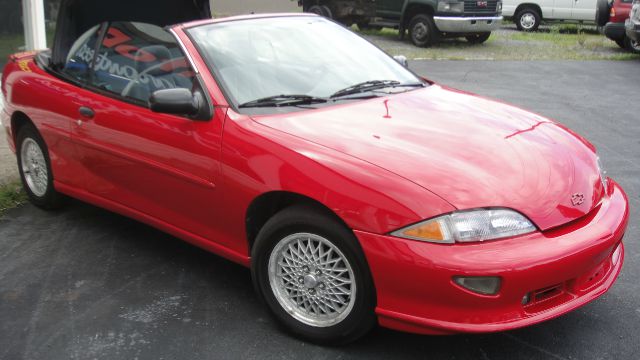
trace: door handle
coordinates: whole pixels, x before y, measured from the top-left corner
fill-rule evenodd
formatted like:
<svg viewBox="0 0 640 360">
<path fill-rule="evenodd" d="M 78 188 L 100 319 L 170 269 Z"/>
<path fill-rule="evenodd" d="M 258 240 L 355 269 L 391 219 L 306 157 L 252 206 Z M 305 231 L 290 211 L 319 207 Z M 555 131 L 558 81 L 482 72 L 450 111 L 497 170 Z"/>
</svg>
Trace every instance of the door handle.
<svg viewBox="0 0 640 360">
<path fill-rule="evenodd" d="M 95 115 L 95 114 L 94 110 L 88 107 L 83 106 L 79 108 L 79 114 L 83 117 L 88 119 L 92 119 Z"/>
</svg>

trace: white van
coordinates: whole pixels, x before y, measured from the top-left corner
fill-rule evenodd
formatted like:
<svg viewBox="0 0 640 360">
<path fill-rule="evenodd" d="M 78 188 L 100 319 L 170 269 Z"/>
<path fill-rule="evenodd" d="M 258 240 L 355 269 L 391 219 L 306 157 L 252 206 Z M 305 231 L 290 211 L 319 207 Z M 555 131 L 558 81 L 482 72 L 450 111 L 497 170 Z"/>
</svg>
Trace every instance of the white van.
<svg viewBox="0 0 640 360">
<path fill-rule="evenodd" d="M 503 16 L 507 18 L 512 18 L 520 31 L 535 31 L 543 20 L 548 21 L 569 20 L 583 22 L 595 22 L 597 0 L 503 0 Z"/>
</svg>

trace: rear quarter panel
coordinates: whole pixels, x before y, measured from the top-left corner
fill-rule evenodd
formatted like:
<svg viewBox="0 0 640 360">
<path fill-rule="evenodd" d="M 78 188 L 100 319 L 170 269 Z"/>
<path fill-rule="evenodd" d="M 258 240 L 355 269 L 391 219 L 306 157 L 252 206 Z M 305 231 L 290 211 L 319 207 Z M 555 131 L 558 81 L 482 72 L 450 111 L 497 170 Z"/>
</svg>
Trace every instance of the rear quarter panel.
<svg viewBox="0 0 640 360">
<path fill-rule="evenodd" d="M 78 88 L 59 79 L 47 73 L 34 63 L 32 54 L 27 56 L 14 56 L 6 67 L 3 74 L 3 91 L 6 95 L 5 111 L 7 115 L 3 116 L 3 125 L 9 137 L 10 145 L 14 148 L 17 135 L 11 127 L 11 117 L 19 113 L 25 114 L 36 127 L 47 145 L 53 174 L 57 181 L 72 185 L 80 185 L 80 167 L 76 162 L 70 132 L 71 127 L 70 120 L 77 110 L 77 105 L 81 99 L 78 99 Z"/>
</svg>

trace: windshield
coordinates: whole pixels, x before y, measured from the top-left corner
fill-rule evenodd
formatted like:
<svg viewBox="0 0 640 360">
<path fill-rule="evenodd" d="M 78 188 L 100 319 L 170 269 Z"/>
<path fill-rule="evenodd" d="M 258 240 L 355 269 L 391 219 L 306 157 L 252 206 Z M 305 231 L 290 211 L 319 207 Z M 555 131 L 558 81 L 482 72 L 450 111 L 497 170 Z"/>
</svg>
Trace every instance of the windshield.
<svg viewBox="0 0 640 360">
<path fill-rule="evenodd" d="M 350 95 L 351 100 L 358 97 L 353 94 L 369 92 L 372 97 L 372 91 L 386 88 L 407 91 L 417 84 L 422 85 L 422 81 L 392 58 L 349 30 L 335 23 L 319 17 L 275 17 L 271 18 L 241 20 L 205 25 L 189 29 L 190 34 L 223 87 L 230 101 L 240 108 L 278 104 L 293 106 L 301 102 L 318 104 L 318 99 L 336 100 L 338 96 Z M 354 90 L 348 88 L 361 84 Z"/>
</svg>

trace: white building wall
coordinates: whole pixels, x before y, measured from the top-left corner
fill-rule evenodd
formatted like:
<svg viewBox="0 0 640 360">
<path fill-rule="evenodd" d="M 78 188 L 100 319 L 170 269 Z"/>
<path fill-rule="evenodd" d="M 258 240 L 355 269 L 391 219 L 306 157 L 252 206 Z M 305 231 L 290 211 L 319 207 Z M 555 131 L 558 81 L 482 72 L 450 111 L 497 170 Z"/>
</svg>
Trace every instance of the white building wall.
<svg viewBox="0 0 640 360">
<path fill-rule="evenodd" d="M 38 50 L 47 48 L 45 21 L 44 7 L 43 0 L 22 0 L 23 14 L 23 20 L 26 46 L 25 47 L 26 50 Z"/>
</svg>

